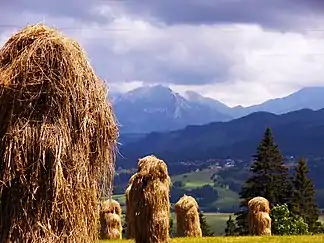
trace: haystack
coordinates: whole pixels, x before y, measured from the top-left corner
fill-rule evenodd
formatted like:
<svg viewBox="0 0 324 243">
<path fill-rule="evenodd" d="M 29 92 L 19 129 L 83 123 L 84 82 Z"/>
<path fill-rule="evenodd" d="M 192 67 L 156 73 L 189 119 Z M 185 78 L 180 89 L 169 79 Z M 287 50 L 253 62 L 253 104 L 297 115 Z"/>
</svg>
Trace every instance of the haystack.
<svg viewBox="0 0 324 243">
<path fill-rule="evenodd" d="M 112 199 L 108 199 L 101 204 L 101 208 L 100 212 L 101 214 L 105 214 L 109 213 L 116 214 L 121 217 L 122 214 L 122 210 L 120 205 L 117 201 Z"/>
<path fill-rule="evenodd" d="M 129 198 L 129 193 L 132 186 L 132 184 L 136 175 L 135 173 L 130 179 L 127 187 L 125 191 L 126 205 L 126 210 L 125 219 L 127 223 L 126 236 L 127 239 L 133 239 L 134 237 L 134 222 L 131 220 L 134 220 L 134 216 L 132 216 L 133 213 L 131 204 Z"/>
<path fill-rule="evenodd" d="M 122 211 L 120 205 L 117 201 L 113 200 L 108 200 L 104 202 L 103 202 L 101 206 L 100 215 L 101 234 L 101 239 L 121 239 L 122 237 L 122 230 L 121 215 Z"/>
<path fill-rule="evenodd" d="M 184 196 L 180 198 L 178 202 L 175 205 L 175 210 L 177 221 L 177 236 L 180 237 L 201 237 L 202 235 L 202 231 L 200 225 L 199 213 L 199 209 L 198 204 L 194 198 L 190 196 L 184 195 Z"/>
<path fill-rule="evenodd" d="M 269 234 L 268 232 L 269 228 L 271 233 L 271 219 L 269 215 L 270 213 L 270 206 L 269 202 L 266 198 L 260 197 L 253 197 L 248 203 L 249 212 L 248 216 L 249 230 L 249 234 L 252 235 L 260 235 Z M 269 224 L 269 218 L 270 220 L 270 227 Z"/>
<path fill-rule="evenodd" d="M 115 147 L 118 135 L 118 131 L 111 105 L 107 101 L 106 89 L 103 82 L 97 77 L 79 44 L 56 31 L 43 25 L 34 25 L 25 28 L 12 36 L 0 50 L 0 190 L 1 194 L 0 215 L 0 242 L 95 242 L 98 237 L 98 227 L 99 219 L 97 203 L 101 197 L 99 187 L 103 185 L 103 191 L 110 191 L 115 157 Z"/>
<path fill-rule="evenodd" d="M 256 227 L 255 226 L 256 231 L 255 234 L 258 235 L 271 235 L 271 219 L 268 213 L 264 212 L 260 212 L 256 213 L 255 221 Z"/>
<path fill-rule="evenodd" d="M 248 203 L 248 207 L 250 211 L 255 212 L 263 212 L 270 213 L 270 206 L 269 202 L 266 198 L 262 197 L 253 197 Z"/>
<path fill-rule="evenodd" d="M 132 184 L 129 190 L 129 203 L 131 214 L 129 215 L 127 225 L 133 224 L 132 225 L 134 232 L 134 238 L 137 243 L 161 243 L 170 242 L 169 228 L 170 220 L 170 203 L 169 201 L 171 181 L 167 169 L 165 162 L 153 156 L 148 156 L 141 159 L 139 164 L 143 165 L 134 176 Z"/>
</svg>

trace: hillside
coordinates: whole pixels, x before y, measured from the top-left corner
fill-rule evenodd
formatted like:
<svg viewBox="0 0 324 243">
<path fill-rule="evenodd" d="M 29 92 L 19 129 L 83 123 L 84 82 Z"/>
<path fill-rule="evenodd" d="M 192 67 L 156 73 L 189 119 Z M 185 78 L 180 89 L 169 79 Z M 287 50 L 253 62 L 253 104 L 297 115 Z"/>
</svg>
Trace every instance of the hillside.
<svg viewBox="0 0 324 243">
<path fill-rule="evenodd" d="M 120 152 L 124 158 L 118 157 L 118 163 L 124 167 L 134 167 L 140 157 L 150 154 L 154 154 L 171 163 L 182 161 L 204 160 L 212 158 L 224 158 L 228 157 L 245 158 L 250 158 L 265 131 L 266 127 L 271 127 L 277 143 L 282 151 L 284 155 L 296 155 L 319 156 L 324 154 L 324 109 L 316 111 L 305 109 L 281 115 L 277 115 L 264 112 L 253 113 L 247 116 L 227 122 L 217 122 L 199 126 L 189 126 L 184 129 L 162 133 L 151 133 L 140 139 L 120 147 Z"/>
<path fill-rule="evenodd" d="M 238 207 L 239 201 L 238 197 L 238 193 L 228 188 L 226 183 L 229 181 L 222 179 L 221 183 L 214 181 L 213 175 L 217 174 L 217 171 L 208 169 L 199 171 L 186 173 L 179 175 L 171 176 L 171 180 L 173 184 L 171 188 L 171 197 L 170 199 L 171 203 L 175 203 L 184 194 L 191 195 L 196 198 L 200 198 L 199 203 L 200 207 L 203 211 L 210 212 L 234 212 Z M 126 188 L 129 178 L 132 174 L 128 174 L 128 176 L 120 176 L 122 175 L 115 176 L 114 185 L 115 183 L 114 194 L 114 199 L 120 202 L 123 207 L 125 207 L 125 199 L 124 192 Z"/>
</svg>

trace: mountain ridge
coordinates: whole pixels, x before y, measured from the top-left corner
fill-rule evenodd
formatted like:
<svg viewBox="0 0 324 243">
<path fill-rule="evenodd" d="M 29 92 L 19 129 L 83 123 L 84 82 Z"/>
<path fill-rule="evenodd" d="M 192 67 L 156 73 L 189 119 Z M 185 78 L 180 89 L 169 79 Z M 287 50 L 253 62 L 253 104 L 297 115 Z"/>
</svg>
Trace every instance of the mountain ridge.
<svg viewBox="0 0 324 243">
<path fill-rule="evenodd" d="M 156 131 L 165 131 L 177 129 L 187 126 L 189 124 L 203 124 L 218 120 L 229 120 L 233 118 L 213 109 L 206 105 L 188 101 L 183 97 L 169 88 L 162 86 L 155 86 L 153 87 L 143 87 L 135 89 L 114 99 L 113 106 L 117 118 L 121 124 L 121 129 L 122 133 L 142 133 Z"/>
<path fill-rule="evenodd" d="M 284 154 L 298 156 L 304 155 L 319 156 L 324 156 L 324 139 L 324 109 L 313 111 L 310 109 L 304 109 L 279 115 L 266 112 L 256 112 L 249 115 L 226 122 L 215 122 L 204 125 L 192 125 L 180 130 L 165 132 L 155 132 L 148 134 L 137 140 L 120 147 L 120 151 L 126 159 L 123 163 L 130 165 L 137 162 L 138 158 L 150 154 L 154 154 L 172 163 L 177 163 L 181 161 L 207 160 L 213 158 L 226 158 L 227 156 L 247 159 L 251 157 L 254 152 L 257 145 L 261 139 L 265 129 L 269 127 L 273 130 L 274 136 Z"/>
<path fill-rule="evenodd" d="M 167 131 L 180 129 L 190 125 L 202 125 L 217 121 L 228 121 L 233 119 L 242 117 L 255 112 L 262 111 L 278 114 L 282 114 L 296 110 L 307 109 L 317 110 L 324 107 L 324 87 L 308 87 L 301 89 L 296 92 L 284 97 L 272 99 L 259 104 L 246 107 L 240 106 L 230 107 L 217 100 L 202 95 L 194 91 L 188 90 L 182 95 L 165 86 L 159 85 L 147 86 L 140 87 L 123 94 L 112 95 L 112 102 L 117 118 L 121 125 L 121 133 L 149 133 L 155 131 Z"/>
</svg>

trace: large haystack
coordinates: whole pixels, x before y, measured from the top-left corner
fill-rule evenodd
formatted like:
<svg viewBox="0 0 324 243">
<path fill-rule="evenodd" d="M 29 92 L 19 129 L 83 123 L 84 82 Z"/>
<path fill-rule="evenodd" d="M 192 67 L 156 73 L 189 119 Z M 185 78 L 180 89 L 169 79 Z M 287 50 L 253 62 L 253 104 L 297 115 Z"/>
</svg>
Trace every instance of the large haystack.
<svg viewBox="0 0 324 243">
<path fill-rule="evenodd" d="M 98 211 L 97 202 L 100 198 L 99 185 L 106 191 L 111 184 L 115 155 L 114 151 L 118 132 L 111 106 L 106 99 L 106 90 L 103 82 L 96 76 L 79 44 L 56 31 L 43 25 L 27 26 L 11 37 L 0 51 L 0 182 L 1 201 L 0 210 L 0 242 L 95 242 L 98 237 Z"/>
<path fill-rule="evenodd" d="M 122 228 L 121 217 L 122 211 L 120 205 L 117 201 L 113 200 L 106 200 L 106 201 L 102 203 L 100 213 L 100 219 L 101 231 L 100 236 L 101 234 L 101 239 L 121 239 L 122 237 Z"/>
<path fill-rule="evenodd" d="M 136 243 L 163 243 L 170 242 L 169 228 L 170 220 L 170 204 L 169 200 L 170 192 L 170 187 L 171 181 L 168 175 L 167 167 L 164 161 L 160 160 L 154 156 L 148 156 L 141 159 L 140 164 L 144 166 L 134 175 L 132 184 L 129 190 L 129 205 L 131 212 L 129 216 L 130 221 L 127 222 L 128 226 L 131 222 L 134 232 L 134 236 Z"/>
<path fill-rule="evenodd" d="M 268 231 L 269 227 L 271 233 L 271 218 L 270 221 L 270 227 L 268 226 L 270 215 L 269 217 L 270 211 L 270 206 L 269 202 L 266 198 L 260 197 L 254 197 L 248 202 L 249 214 L 248 212 L 249 233 L 251 235 L 265 235 L 263 234 L 269 235 Z"/>
<path fill-rule="evenodd" d="M 177 221 L 177 236 L 180 237 L 201 237 L 202 235 L 202 231 L 200 225 L 199 213 L 199 209 L 198 204 L 194 198 L 190 196 L 184 195 L 184 196 L 180 198 L 178 202 L 175 205 L 175 210 Z"/>
</svg>

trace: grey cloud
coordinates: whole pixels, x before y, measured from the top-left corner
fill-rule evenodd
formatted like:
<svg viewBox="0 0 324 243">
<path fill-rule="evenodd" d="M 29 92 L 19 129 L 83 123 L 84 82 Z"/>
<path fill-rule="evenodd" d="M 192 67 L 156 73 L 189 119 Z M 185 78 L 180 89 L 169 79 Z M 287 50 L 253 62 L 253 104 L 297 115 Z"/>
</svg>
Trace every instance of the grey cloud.
<svg viewBox="0 0 324 243">
<path fill-rule="evenodd" d="M 143 0 L 139 1 L 124 1 L 124 6 L 134 13 L 154 17 L 168 24 L 199 24 L 228 23 L 252 23 L 259 24 L 265 27 L 274 28 L 288 28 L 302 23 L 297 20 L 301 18 L 304 20 L 308 17 L 322 13 L 324 9 L 324 2 L 317 0 L 273 0 L 269 1 L 261 0 L 162 0 Z"/>
<path fill-rule="evenodd" d="M 209 36 L 195 38 L 203 32 L 196 32 L 194 28 L 187 30 L 181 26 L 177 26 L 175 31 L 165 31 L 166 39 L 162 37 L 156 41 L 152 41 L 148 44 L 139 41 L 132 49 L 132 38 L 129 37 L 130 47 L 125 44 L 125 49 L 131 49 L 118 53 L 114 50 L 113 45 L 123 40 L 124 36 L 104 34 L 101 30 L 91 30 L 91 25 L 86 25 L 90 36 L 86 37 L 78 30 L 64 30 L 64 32 L 76 37 L 84 46 L 98 74 L 109 82 L 125 82 L 139 80 L 149 83 L 169 83 L 186 85 L 187 84 L 195 85 L 220 82 L 227 82 L 231 77 L 231 67 L 239 62 L 245 70 L 244 59 L 238 62 L 237 57 L 230 46 L 225 43 L 231 42 L 231 35 L 219 37 L 226 40 L 218 43 L 217 40 L 210 30 L 202 33 Z M 312 1 L 306 6 L 302 0 L 274 0 L 270 1 L 260 0 L 245 0 L 240 1 L 228 0 L 221 1 L 209 0 L 120 0 L 123 2 L 91 0 L 59 0 L 55 1 L 33 0 L 11 0 L 4 8 L 0 8 L 0 19 L 3 25 L 8 24 L 23 26 L 27 20 L 33 23 L 39 21 L 42 15 L 50 16 L 47 21 L 60 27 L 68 27 L 77 28 L 86 22 L 96 22 L 100 23 L 109 21 L 106 17 L 101 17 L 93 12 L 93 8 L 102 4 L 112 4 L 125 10 L 125 15 L 137 15 L 141 18 L 157 18 L 168 24 L 187 23 L 191 24 L 210 23 L 257 23 L 267 27 L 278 28 L 288 27 L 301 22 L 295 21 L 304 13 L 319 13 L 324 7 L 324 3 L 320 4 Z M 184 43 L 190 56 L 178 59 L 168 52 L 178 48 L 172 44 L 177 40 Z M 246 73 L 243 71 L 239 71 L 240 78 Z M 201 55 L 203 60 L 199 62 L 196 58 Z M 240 38 L 240 35 L 233 35 L 233 39 Z M 33 13 L 25 17 L 25 12 Z M 98 25 L 105 28 L 110 25 Z M 226 54 L 222 55 L 224 48 L 226 49 Z M 141 37 L 140 32 L 135 40 Z M 245 47 L 237 45 L 238 49 Z M 146 44 L 151 48 L 146 49 Z M 221 33 L 215 31 L 216 35 Z M 0 29 L 0 36 L 3 29 Z M 244 28 L 243 31 L 250 31 Z M 223 47 L 224 42 L 227 47 Z"/>
<path fill-rule="evenodd" d="M 54 1 L 34 0 L 12 0 L 6 2 L 2 8 L 19 14 L 24 11 L 28 11 L 38 14 L 46 14 L 55 17 L 62 17 L 73 18 L 79 21 L 104 23 L 110 20 L 112 16 L 98 14 L 94 9 L 103 5 L 110 6 L 116 10 L 124 11 L 129 15 L 135 15 L 142 18 L 153 19 L 157 19 L 169 25 L 176 24 L 203 24 L 226 23 L 252 23 L 259 24 L 265 27 L 283 29 L 297 27 L 303 24 L 306 20 L 323 13 L 324 7 L 324 1 L 316 0 L 273 0 L 269 1 L 263 0 L 58 0 Z"/>
<path fill-rule="evenodd" d="M 47 15 L 53 17 L 64 17 L 73 18 L 81 21 L 96 22 L 103 22 L 107 21 L 107 18 L 92 11 L 94 7 L 99 6 L 106 3 L 105 1 L 95 0 L 57 0 L 53 1 L 41 0 L 11 0 L 6 2 L 2 8 L 4 12 L 4 10 L 11 12 L 16 15 L 20 14 L 24 12 L 29 12 L 37 14 L 42 14 Z"/>
<path fill-rule="evenodd" d="M 180 67 L 172 64 L 170 59 L 162 61 L 157 58 L 155 53 L 139 53 L 131 52 L 121 55 L 117 55 L 111 49 L 107 47 L 107 42 L 105 45 L 97 43 L 85 48 L 91 59 L 91 62 L 100 76 L 106 79 L 109 83 L 114 82 L 131 82 L 135 80 L 139 80 L 145 83 L 162 83 L 182 85 L 197 85 L 206 84 L 214 82 L 225 82 L 228 78 L 228 67 L 232 65 L 231 60 L 213 57 L 214 65 L 211 69 L 209 66 L 192 68 L 188 67 Z"/>
</svg>

